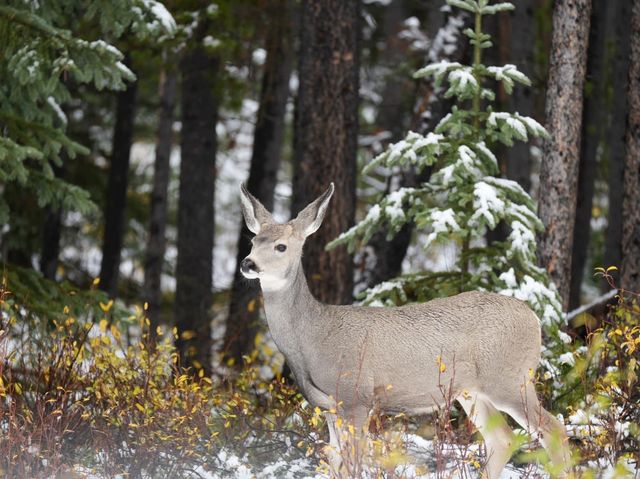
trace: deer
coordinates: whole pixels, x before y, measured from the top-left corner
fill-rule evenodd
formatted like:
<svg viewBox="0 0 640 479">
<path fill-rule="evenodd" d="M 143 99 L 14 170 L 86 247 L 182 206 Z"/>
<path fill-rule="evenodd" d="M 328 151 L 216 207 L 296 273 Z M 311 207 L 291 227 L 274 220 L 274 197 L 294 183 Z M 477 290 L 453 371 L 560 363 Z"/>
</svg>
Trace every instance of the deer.
<svg viewBox="0 0 640 479">
<path fill-rule="evenodd" d="M 310 292 L 301 261 L 305 240 L 320 228 L 335 188 L 332 182 L 328 189 L 287 223 L 279 224 L 260 202 L 241 184 L 241 207 L 247 227 L 254 235 L 250 254 L 240 262 L 240 270 L 245 279 L 259 279 L 267 324 L 273 340 L 289 365 L 300 392 L 309 403 L 322 409 L 329 429 L 329 443 L 334 453 L 327 457 L 334 472 L 340 469 L 339 425 L 346 421 L 364 434 L 370 410 L 375 406 L 385 414 L 421 415 L 433 411 L 443 404 L 442 384 L 448 385 L 448 392 L 461 406 L 484 440 L 487 453 L 485 472 L 488 479 L 497 479 L 512 455 L 513 433 L 500 413 L 506 413 L 525 429 L 538 435 L 552 462 L 567 470 L 571 455 L 564 425 L 540 404 L 532 377 L 539 363 L 541 351 L 541 331 L 539 318 L 525 303 L 517 299 L 496 293 L 472 291 L 423 303 L 392 307 L 322 304 Z"/>
</svg>

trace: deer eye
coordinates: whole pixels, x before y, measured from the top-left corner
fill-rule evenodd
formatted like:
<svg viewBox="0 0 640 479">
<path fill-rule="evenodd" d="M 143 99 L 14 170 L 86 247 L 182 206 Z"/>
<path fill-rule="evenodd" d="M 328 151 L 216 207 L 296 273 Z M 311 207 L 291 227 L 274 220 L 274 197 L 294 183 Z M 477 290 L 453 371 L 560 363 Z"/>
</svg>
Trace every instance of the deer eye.
<svg viewBox="0 0 640 479">
<path fill-rule="evenodd" d="M 282 253 L 283 252 L 286 250 L 287 246 L 283 244 L 277 244 L 275 248 L 277 251 Z"/>
</svg>

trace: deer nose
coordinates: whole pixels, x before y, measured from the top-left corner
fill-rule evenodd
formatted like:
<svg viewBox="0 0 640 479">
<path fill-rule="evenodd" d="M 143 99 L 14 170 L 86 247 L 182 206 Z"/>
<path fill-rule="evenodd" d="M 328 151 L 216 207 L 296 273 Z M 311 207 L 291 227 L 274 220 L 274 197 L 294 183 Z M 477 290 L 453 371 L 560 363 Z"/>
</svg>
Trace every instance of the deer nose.
<svg viewBox="0 0 640 479">
<path fill-rule="evenodd" d="M 247 258 L 243 259 L 241 263 L 241 271 L 246 272 L 255 271 L 253 272 L 258 272 L 258 268 L 254 261 L 247 257 Z"/>
</svg>

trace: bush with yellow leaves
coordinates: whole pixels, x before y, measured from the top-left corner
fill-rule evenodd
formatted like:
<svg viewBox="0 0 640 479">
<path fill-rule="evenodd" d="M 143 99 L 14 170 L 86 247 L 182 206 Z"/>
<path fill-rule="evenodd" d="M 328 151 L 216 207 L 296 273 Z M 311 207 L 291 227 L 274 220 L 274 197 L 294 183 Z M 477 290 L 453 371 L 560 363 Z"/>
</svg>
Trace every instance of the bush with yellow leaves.
<svg viewBox="0 0 640 479">
<path fill-rule="evenodd" d="M 596 329 L 589 333 L 586 344 L 573 352 L 575 365 L 566 378 L 566 382 L 573 385 L 576 399 L 569 408 L 569 423 L 583 463 L 591 466 L 591 473 L 586 472 L 586 477 L 597 477 L 596 471 L 606 467 L 612 470 L 611 477 L 628 477 L 631 470 L 638 469 L 640 462 L 640 384 L 638 377 L 640 358 L 640 308 L 639 295 L 621 290 L 616 305 L 611 307 Z"/>
</svg>

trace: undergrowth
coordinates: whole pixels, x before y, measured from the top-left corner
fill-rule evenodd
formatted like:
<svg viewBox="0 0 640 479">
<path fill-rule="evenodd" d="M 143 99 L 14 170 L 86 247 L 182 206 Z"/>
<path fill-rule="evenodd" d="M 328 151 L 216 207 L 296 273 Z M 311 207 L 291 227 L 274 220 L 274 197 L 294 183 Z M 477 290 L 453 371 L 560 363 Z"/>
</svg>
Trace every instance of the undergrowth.
<svg viewBox="0 0 640 479">
<path fill-rule="evenodd" d="M 433 414 L 418 421 L 402 416 L 371 415 L 369 441 L 357 442 L 354 431 L 344 424 L 341 471 L 332 471 L 327 460 L 328 450 L 324 411 L 309 405 L 290 382 L 272 370 L 274 350 L 261 342 L 240 372 L 225 371 L 218 377 L 206 378 L 201 370 L 183 368 L 173 345 L 176 331 L 159 329 L 151 336 L 144 308 L 137 308 L 123 321 L 110 314 L 115 306 L 109 301 L 90 306 L 84 318 L 65 306 L 47 318 L 41 312 L 33 318 L 11 294 L 5 282 L 0 292 L 0 475 L 12 478 L 101 477 L 324 477 L 341 473 L 343 477 L 399 478 L 420 477 L 479 477 L 486 457 L 479 435 L 449 399 Z M 578 469 L 584 477 L 597 477 L 606 469 L 610 477 L 629 477 L 637 469 L 640 431 L 640 392 L 637 375 L 640 346 L 640 309 L 636 295 L 621 294 L 618 303 L 571 353 L 573 366 L 562 380 L 570 387 L 562 410 L 550 408 L 566 418 Z M 544 453 L 536 452 L 537 442 L 522 434 L 521 447 L 512 464 L 521 477 L 538 477 L 543 473 Z M 548 389 L 548 379 L 538 378 L 541 392 Z"/>
</svg>

